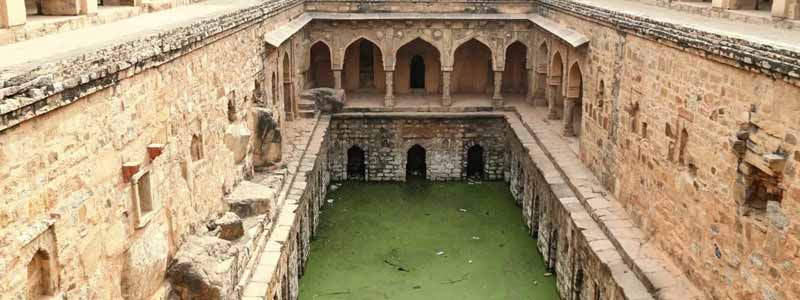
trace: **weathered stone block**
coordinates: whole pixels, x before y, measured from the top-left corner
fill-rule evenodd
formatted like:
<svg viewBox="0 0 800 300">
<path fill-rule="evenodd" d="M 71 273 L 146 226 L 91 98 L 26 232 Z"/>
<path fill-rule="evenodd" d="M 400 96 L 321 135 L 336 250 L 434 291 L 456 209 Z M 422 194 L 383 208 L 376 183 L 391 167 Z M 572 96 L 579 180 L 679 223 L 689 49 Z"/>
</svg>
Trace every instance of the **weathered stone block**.
<svg viewBox="0 0 800 300">
<path fill-rule="evenodd" d="M 219 219 L 215 220 L 214 224 L 220 228 L 219 235 L 218 233 L 219 238 L 224 239 L 230 241 L 236 240 L 244 235 L 244 230 L 242 220 L 239 216 L 232 212 L 227 212 Z"/>
<path fill-rule="evenodd" d="M 120 283 L 124 300 L 139 300 L 150 299 L 150 297 L 158 288 L 161 284 L 168 261 L 169 243 L 166 233 L 162 227 L 157 227 L 151 226 L 146 228 L 146 232 L 133 242 L 128 250 L 123 267 L 122 275 Z"/>
<path fill-rule="evenodd" d="M 234 288 L 239 278 L 238 266 L 237 262 L 239 254 L 237 249 L 229 242 L 212 236 L 192 236 L 181 247 L 167 272 L 168 278 L 180 299 L 185 300 L 221 300 L 234 299 Z"/>
<path fill-rule="evenodd" d="M 254 142 L 253 159 L 253 165 L 256 167 L 265 167 L 270 166 L 281 160 L 282 136 L 279 126 L 275 120 L 271 111 L 262 107 L 257 107 L 252 110 L 253 117 L 256 121 L 256 138 Z"/>
<path fill-rule="evenodd" d="M 234 162 L 239 163 L 245 158 L 248 152 L 249 141 L 251 136 L 251 132 L 244 123 L 230 124 L 225 133 L 224 142 L 228 149 L 233 152 Z"/>
<path fill-rule="evenodd" d="M 242 218 L 250 216 L 269 213 L 273 207 L 275 199 L 277 198 L 277 189 L 265 185 L 259 184 L 249 181 L 244 181 L 234 188 L 233 192 L 224 199 L 230 211 Z"/>
<path fill-rule="evenodd" d="M 301 95 L 301 98 L 312 101 L 314 102 L 316 109 L 324 113 L 335 113 L 341 111 L 344 105 L 345 98 L 345 94 L 344 90 L 337 90 L 329 88 L 315 88 L 304 91 Z"/>
</svg>

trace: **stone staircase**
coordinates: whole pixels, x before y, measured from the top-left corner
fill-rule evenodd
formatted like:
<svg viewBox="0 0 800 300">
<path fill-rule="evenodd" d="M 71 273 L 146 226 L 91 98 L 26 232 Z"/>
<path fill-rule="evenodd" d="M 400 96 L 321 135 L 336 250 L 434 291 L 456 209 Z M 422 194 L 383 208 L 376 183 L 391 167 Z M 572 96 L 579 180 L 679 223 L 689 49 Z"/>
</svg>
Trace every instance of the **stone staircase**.
<svg viewBox="0 0 800 300">
<path fill-rule="evenodd" d="M 314 118 L 316 114 L 315 105 L 313 101 L 305 99 L 301 99 L 298 104 L 299 110 L 298 109 L 298 114 L 300 118 Z"/>
</svg>

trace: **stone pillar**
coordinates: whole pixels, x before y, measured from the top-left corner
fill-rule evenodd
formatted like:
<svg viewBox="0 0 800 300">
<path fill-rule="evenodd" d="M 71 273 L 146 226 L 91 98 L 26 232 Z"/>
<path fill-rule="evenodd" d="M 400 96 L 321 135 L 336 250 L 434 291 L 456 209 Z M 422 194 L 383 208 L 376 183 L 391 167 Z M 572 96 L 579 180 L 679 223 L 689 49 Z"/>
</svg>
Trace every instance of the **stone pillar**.
<svg viewBox="0 0 800 300">
<path fill-rule="evenodd" d="M 452 102 L 450 92 L 451 71 L 442 71 L 442 106 L 448 107 L 450 106 Z"/>
<path fill-rule="evenodd" d="M 563 135 L 571 137 L 571 136 L 575 136 L 575 131 L 574 131 L 572 119 L 573 119 L 573 111 L 578 100 L 577 98 L 566 98 L 564 101 L 564 116 L 563 121 L 564 119 Z"/>
<path fill-rule="evenodd" d="M 499 107 L 503 106 L 502 87 L 502 79 L 503 71 L 494 71 L 494 84 L 492 101 L 492 105 L 495 107 Z"/>
<path fill-rule="evenodd" d="M 772 16 L 777 18 L 796 19 L 800 19 L 800 3 L 792 4 L 790 0 L 773 0 L 773 5 L 771 10 Z"/>
<path fill-rule="evenodd" d="M 558 119 L 558 110 L 556 106 L 561 94 L 561 76 L 553 76 L 548 79 L 547 86 L 546 96 L 548 108 L 548 119 L 554 120 Z"/>
<path fill-rule="evenodd" d="M 0 0 L 0 28 L 8 28 L 25 24 L 27 15 L 24 0 Z"/>
<path fill-rule="evenodd" d="M 535 68 L 529 68 L 530 69 L 527 69 L 528 78 L 527 87 L 526 102 L 530 103 L 532 106 L 534 103 L 534 97 L 536 89 L 536 75 Z"/>
<path fill-rule="evenodd" d="M 385 78 L 386 92 L 384 102 L 384 106 L 389 107 L 390 107 L 394 106 L 393 83 L 393 71 L 385 71 Z"/>
<path fill-rule="evenodd" d="M 338 70 L 333 70 L 334 82 L 334 89 L 338 90 L 342 89 L 342 70 L 340 69 Z"/>
</svg>

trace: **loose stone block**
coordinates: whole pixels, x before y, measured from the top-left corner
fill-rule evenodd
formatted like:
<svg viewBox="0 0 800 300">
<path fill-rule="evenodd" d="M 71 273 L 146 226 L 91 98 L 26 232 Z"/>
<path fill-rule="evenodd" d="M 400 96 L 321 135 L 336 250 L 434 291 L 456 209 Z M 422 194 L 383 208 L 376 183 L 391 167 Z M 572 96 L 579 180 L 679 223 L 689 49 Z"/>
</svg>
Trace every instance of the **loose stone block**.
<svg viewBox="0 0 800 300">
<path fill-rule="evenodd" d="M 225 197 L 225 202 L 227 203 L 229 210 L 233 212 L 241 218 L 257 215 L 270 213 L 274 206 L 277 196 L 277 189 L 264 185 L 248 181 L 243 181 L 236 186 L 231 194 Z"/>
<path fill-rule="evenodd" d="M 214 224 L 220 228 L 219 234 L 219 238 L 230 241 L 236 240 L 244 235 L 244 229 L 243 225 L 242 220 L 239 216 L 232 212 L 227 212 L 220 219 L 215 220 Z"/>
</svg>

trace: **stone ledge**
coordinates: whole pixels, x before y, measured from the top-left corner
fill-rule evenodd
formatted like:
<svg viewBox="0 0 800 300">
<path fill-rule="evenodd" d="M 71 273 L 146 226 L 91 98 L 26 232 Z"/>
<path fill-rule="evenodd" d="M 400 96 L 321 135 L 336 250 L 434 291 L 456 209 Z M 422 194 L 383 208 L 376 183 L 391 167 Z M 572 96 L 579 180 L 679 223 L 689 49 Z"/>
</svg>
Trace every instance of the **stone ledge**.
<svg viewBox="0 0 800 300">
<path fill-rule="evenodd" d="M 0 71 L 0 132 L 27 120 L 72 103 L 85 96 L 114 85 L 120 81 L 143 71 L 163 64 L 205 45 L 213 42 L 224 34 L 239 26 L 244 26 L 267 19 L 295 5 L 303 4 L 303 0 L 279 0 L 262 2 L 251 6 L 226 12 L 217 16 L 201 19 L 179 27 L 118 43 L 53 62 L 31 62 Z"/>
<path fill-rule="evenodd" d="M 714 33 L 681 25 L 656 20 L 646 17 L 636 16 L 631 14 L 618 12 L 582 3 L 565 0 L 535 0 L 543 8 L 542 15 L 550 15 L 549 9 L 553 9 L 569 14 L 590 19 L 594 22 L 609 24 L 616 29 L 624 31 L 674 47 L 697 50 L 710 59 L 739 68 L 765 74 L 777 79 L 782 79 L 796 86 L 800 86 L 800 49 L 791 49 L 781 45 L 772 45 Z"/>
</svg>

